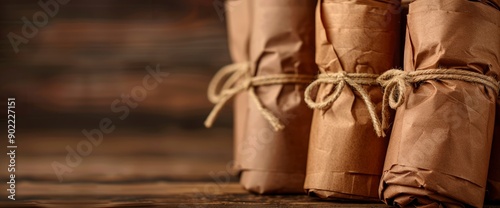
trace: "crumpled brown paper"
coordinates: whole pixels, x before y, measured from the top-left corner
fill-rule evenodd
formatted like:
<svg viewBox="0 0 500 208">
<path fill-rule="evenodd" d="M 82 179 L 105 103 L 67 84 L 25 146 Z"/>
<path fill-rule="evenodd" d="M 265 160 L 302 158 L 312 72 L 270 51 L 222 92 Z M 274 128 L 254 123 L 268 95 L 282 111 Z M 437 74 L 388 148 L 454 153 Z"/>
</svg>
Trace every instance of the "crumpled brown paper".
<svg viewBox="0 0 500 208">
<path fill-rule="evenodd" d="M 353 93 L 351 88 L 345 87 L 340 96 L 328 110 L 315 110 L 311 130 L 306 180 L 304 187 L 309 193 L 324 198 L 329 198 L 357 200 L 378 200 L 378 187 L 387 146 L 388 139 L 377 136 L 365 104 L 357 92 Z M 398 1 L 348 0 L 323 0 L 318 3 L 316 14 L 316 61 L 322 73 L 332 72 L 363 73 L 380 74 L 398 65 L 399 23 Z M 380 114 L 382 97 L 382 92 L 379 86 L 364 86 L 376 106 L 377 114 Z M 332 84 L 321 84 L 317 94 L 317 101 L 331 94 Z"/>
<path fill-rule="evenodd" d="M 479 207 L 483 204 L 494 123 L 496 93 L 482 85 L 450 80 L 429 80 L 407 88 L 405 102 L 397 110 L 386 158 L 380 190 L 381 199 L 390 205 L 409 206 L 424 206 L 435 207 L 472 206 Z M 500 73 L 500 13 L 493 8 L 480 3 L 463 0 L 418 0 L 410 4 L 407 26 L 405 58 L 405 71 L 447 68 L 465 70 L 495 76 Z"/>
<path fill-rule="evenodd" d="M 261 86 L 256 88 L 255 92 L 265 107 L 278 117 L 285 125 L 284 130 L 274 131 L 270 124 L 262 115 L 253 102 L 248 101 L 246 109 L 237 107 L 237 111 L 246 111 L 247 117 L 246 122 L 239 122 L 237 128 L 245 128 L 244 139 L 237 150 L 241 175 L 240 183 L 248 190 L 257 193 L 303 193 L 303 185 L 305 172 L 310 125 L 312 112 L 303 101 L 305 85 L 293 84 Z M 251 30 L 250 55 L 253 76 L 259 76 L 284 73 L 293 74 L 315 75 L 318 71 L 314 61 L 314 20 L 315 0 L 251 0 L 252 24 Z"/>
<path fill-rule="evenodd" d="M 249 0 L 227 0 L 225 3 L 225 15 L 227 24 L 229 48 L 230 55 L 234 63 L 238 63 L 249 62 L 250 58 L 249 51 L 251 19 L 250 2 Z M 240 169 L 242 159 L 240 154 L 245 133 L 248 109 L 248 94 L 244 91 L 235 95 L 234 100 L 234 158 L 233 169 L 234 173 L 238 173 Z"/>
</svg>

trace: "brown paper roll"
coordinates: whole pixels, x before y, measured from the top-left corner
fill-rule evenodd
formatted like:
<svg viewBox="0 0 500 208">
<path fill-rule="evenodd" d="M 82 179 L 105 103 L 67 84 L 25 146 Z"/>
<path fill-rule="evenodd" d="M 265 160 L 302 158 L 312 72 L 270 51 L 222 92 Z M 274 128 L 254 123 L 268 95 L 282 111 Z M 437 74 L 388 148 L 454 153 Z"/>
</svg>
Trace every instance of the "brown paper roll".
<svg viewBox="0 0 500 208">
<path fill-rule="evenodd" d="M 366 106 L 362 99 L 348 87 L 345 87 L 340 96 L 328 110 L 315 110 L 312 123 L 305 188 L 309 193 L 324 198 L 363 200 L 378 200 L 377 188 L 381 174 L 388 141 L 387 138 L 379 138 L 376 134 Z M 396 66 L 399 38 L 399 2 L 387 2 L 368 0 L 323 0 L 317 5 L 316 22 L 316 61 L 322 73 L 331 72 L 365 73 L 380 74 Z M 364 87 L 377 107 L 377 114 L 380 114 L 382 95 L 381 88 L 377 86 Z M 332 84 L 321 84 L 317 94 L 317 99 L 321 100 L 332 92 Z"/>
<path fill-rule="evenodd" d="M 483 204 L 494 123 L 496 93 L 483 85 L 451 80 L 428 80 L 414 85 L 406 91 L 405 103 L 401 106 L 397 110 L 386 158 L 380 190 L 381 199 L 390 205 L 407 206 L 422 206 L 437 207 L 470 206 L 481 207 Z M 418 0 L 410 4 L 407 27 L 405 58 L 405 71 L 447 68 L 471 71 L 488 75 L 497 76 L 500 72 L 500 38 L 500 13 L 493 8 L 480 3 L 463 0 Z"/>
<path fill-rule="evenodd" d="M 250 62 L 249 51 L 250 33 L 251 21 L 250 0 L 229 0 L 225 2 L 225 14 L 227 24 L 229 47 L 230 55 L 234 63 Z M 246 90 L 235 95 L 234 100 L 234 158 L 233 171 L 238 174 L 241 169 L 242 157 L 240 154 L 245 133 L 248 109 L 248 95 Z"/>
<path fill-rule="evenodd" d="M 303 185 L 306 163 L 308 141 L 312 112 L 303 101 L 305 85 L 287 84 L 281 85 L 259 86 L 255 91 L 265 107 L 278 117 L 285 125 L 285 129 L 276 133 L 259 111 L 253 102 L 248 101 L 248 116 L 246 127 L 245 140 L 240 151 L 242 162 L 241 184 L 248 190 L 258 193 L 303 193 Z M 314 62 L 314 16 L 315 0 L 252 0 L 252 20 L 250 53 L 253 75 L 258 76 L 277 74 L 303 74 L 314 75 L 318 72 Z"/>
</svg>

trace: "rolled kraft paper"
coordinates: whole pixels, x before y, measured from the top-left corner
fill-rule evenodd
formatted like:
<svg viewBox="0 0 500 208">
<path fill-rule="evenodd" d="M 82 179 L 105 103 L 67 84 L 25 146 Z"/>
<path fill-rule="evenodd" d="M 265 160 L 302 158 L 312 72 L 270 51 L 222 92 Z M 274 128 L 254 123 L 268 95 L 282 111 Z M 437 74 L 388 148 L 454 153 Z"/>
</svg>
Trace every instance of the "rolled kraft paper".
<svg viewBox="0 0 500 208">
<path fill-rule="evenodd" d="M 254 102 L 248 101 L 249 110 L 245 138 L 241 154 L 243 159 L 242 164 L 241 184 L 249 191 L 262 194 L 273 193 L 304 193 L 303 186 L 306 164 L 307 150 L 312 112 L 303 101 L 306 84 L 274 84 L 276 85 L 260 86 L 255 88 L 255 92 L 265 107 L 278 117 L 285 126 L 283 130 L 275 131 L 262 115 Z M 252 75 L 256 77 L 277 74 L 291 74 L 316 75 L 317 68 L 314 62 L 314 15 L 316 0 L 252 0 L 252 26 L 250 52 L 251 50 Z"/>
<path fill-rule="evenodd" d="M 250 0 L 229 0 L 225 2 L 225 15 L 227 23 L 229 46 L 231 57 L 234 63 L 241 63 L 249 61 L 249 49 L 250 33 L 251 21 Z M 233 169 L 234 173 L 238 173 L 241 169 L 241 149 L 245 133 L 248 110 L 248 95 L 245 90 L 235 95 L 234 100 L 234 160 Z"/>
<path fill-rule="evenodd" d="M 387 204 L 402 206 L 425 206 L 435 207 L 472 206 L 479 207 L 483 205 L 494 124 L 496 93 L 483 85 L 453 80 L 428 80 L 413 85 L 406 90 L 405 103 L 397 109 L 396 115 L 388 149 L 380 189 L 380 196 Z M 411 71 L 433 69 L 451 69 L 471 71 L 495 77 L 500 73 L 500 13 L 493 8 L 481 3 L 462 0 L 418 0 L 410 4 L 408 17 L 405 49 L 405 71 Z"/>
<path fill-rule="evenodd" d="M 367 107 L 357 92 L 353 92 L 351 88 L 345 86 L 340 96 L 327 110 L 315 109 L 311 130 L 306 180 L 304 187 L 309 193 L 324 198 L 330 198 L 354 200 L 378 200 L 378 187 L 388 142 L 387 138 L 377 137 Z M 388 2 L 368 0 L 324 0 L 318 3 L 316 18 L 316 61 L 320 69 L 321 73 L 336 72 L 380 74 L 389 69 L 396 66 L 399 41 L 399 16 L 398 12 L 399 4 L 392 4 Z M 380 114 L 382 97 L 381 87 L 375 86 L 364 86 L 376 107 L 377 114 Z M 332 84 L 321 84 L 317 94 L 317 100 L 320 100 L 332 92 Z"/>
<path fill-rule="evenodd" d="M 491 201 L 498 202 L 500 201 L 500 102 L 497 101 L 496 111 L 495 126 L 492 148 L 489 167 L 486 196 L 487 201 Z"/>
</svg>

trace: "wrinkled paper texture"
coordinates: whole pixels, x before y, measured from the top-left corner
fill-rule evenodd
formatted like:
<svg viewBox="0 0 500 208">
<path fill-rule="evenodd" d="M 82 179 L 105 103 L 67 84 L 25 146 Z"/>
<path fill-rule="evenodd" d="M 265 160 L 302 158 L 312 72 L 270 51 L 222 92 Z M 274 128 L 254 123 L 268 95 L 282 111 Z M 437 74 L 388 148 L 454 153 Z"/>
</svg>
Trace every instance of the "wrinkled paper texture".
<svg viewBox="0 0 500 208">
<path fill-rule="evenodd" d="M 345 87 L 340 96 L 328 110 L 315 110 L 311 131 L 306 180 L 304 187 L 309 193 L 324 198 L 330 198 L 354 200 L 378 200 L 378 187 L 389 138 L 379 138 L 376 134 L 367 107 L 357 92 L 353 92 L 350 87 Z M 323 0 L 318 3 L 316 14 L 316 61 L 322 73 L 331 72 L 365 73 L 380 74 L 396 66 L 399 52 L 400 10 L 399 1 L 349 0 Z M 382 97 L 382 92 L 379 86 L 364 86 L 377 108 L 377 114 L 380 114 Z M 318 91 L 317 97 L 319 101 L 331 93 L 332 89 L 332 84 L 322 84 Z"/>
<path fill-rule="evenodd" d="M 480 207 L 483 205 L 494 124 L 496 93 L 483 85 L 451 80 L 430 80 L 415 84 L 407 90 L 404 104 L 397 110 L 386 158 L 380 190 L 381 199 L 390 205 L 439 207 L 470 206 Z M 499 29 L 500 13 L 492 7 L 481 3 L 464 0 L 417 0 L 409 5 L 405 51 L 405 71 L 447 68 L 465 70 L 495 76 L 500 73 L 500 27 Z"/>
<path fill-rule="evenodd" d="M 226 18 L 228 34 L 229 50 L 232 59 L 234 63 L 250 62 L 249 50 L 251 21 L 250 0 L 227 0 L 225 3 L 225 10 L 224 17 Z M 245 133 L 248 110 L 248 96 L 247 92 L 243 91 L 235 95 L 234 100 L 234 158 L 233 171 L 237 174 L 241 169 L 242 158 L 240 154 Z"/>
<path fill-rule="evenodd" d="M 255 92 L 265 107 L 278 117 L 285 125 L 285 129 L 277 132 L 273 130 L 269 123 L 262 115 L 257 107 L 250 98 L 247 102 L 247 109 L 237 109 L 246 111 L 247 117 L 243 142 L 237 150 L 241 161 L 241 177 L 240 182 L 247 190 L 257 193 L 304 193 L 303 189 L 310 127 L 312 112 L 303 101 L 306 84 L 277 84 L 273 85 L 256 87 Z M 251 22 L 250 57 L 253 76 L 260 76 L 276 74 L 293 74 L 316 75 L 317 69 L 314 60 L 314 15 L 316 0 L 251 0 Z"/>
</svg>

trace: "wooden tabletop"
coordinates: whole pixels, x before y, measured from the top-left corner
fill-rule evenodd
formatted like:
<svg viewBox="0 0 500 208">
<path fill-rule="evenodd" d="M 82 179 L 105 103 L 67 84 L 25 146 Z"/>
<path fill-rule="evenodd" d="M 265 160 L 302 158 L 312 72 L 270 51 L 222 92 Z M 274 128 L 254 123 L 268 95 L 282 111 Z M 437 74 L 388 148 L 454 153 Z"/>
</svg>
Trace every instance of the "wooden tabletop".
<svg viewBox="0 0 500 208">
<path fill-rule="evenodd" d="M 150 182 L 127 184 L 128 183 L 110 184 L 89 183 L 79 184 L 65 184 L 37 183 L 27 182 L 19 184 L 20 194 L 23 194 L 23 200 L 18 202 L 8 202 L 1 204 L 10 207 L 224 207 L 222 206 L 231 207 L 386 207 L 382 204 L 358 204 L 321 201 L 317 199 L 303 195 L 287 195 L 261 196 L 247 193 L 236 183 L 229 183 L 220 185 L 216 183 L 204 182 Z"/>
<path fill-rule="evenodd" d="M 263 196 L 247 193 L 238 183 L 238 179 L 229 173 L 227 167 L 231 163 L 232 153 L 231 129 L 198 130 L 190 132 L 178 129 L 169 129 L 162 133 L 146 134 L 117 129 L 115 133 L 105 137 L 100 145 L 95 147 L 89 155 L 82 158 L 82 162 L 69 173 L 63 174 L 63 181 L 59 181 L 51 165 L 55 161 L 65 164 L 65 159 L 68 153 L 66 146 L 75 147 L 86 137 L 68 132 L 64 133 L 44 132 L 36 134 L 21 133 L 18 137 L 16 180 L 16 201 L 7 200 L 7 192 L 1 191 L 0 206 L 5 207 L 219 207 L 223 206 L 238 207 L 337 207 L 384 207 L 384 204 L 359 204 L 325 201 L 304 195 L 279 195 Z M 7 171 L 0 171 L 1 181 L 7 181 Z M 1 166 L 7 165 L 6 157 L 2 157 Z"/>
</svg>

